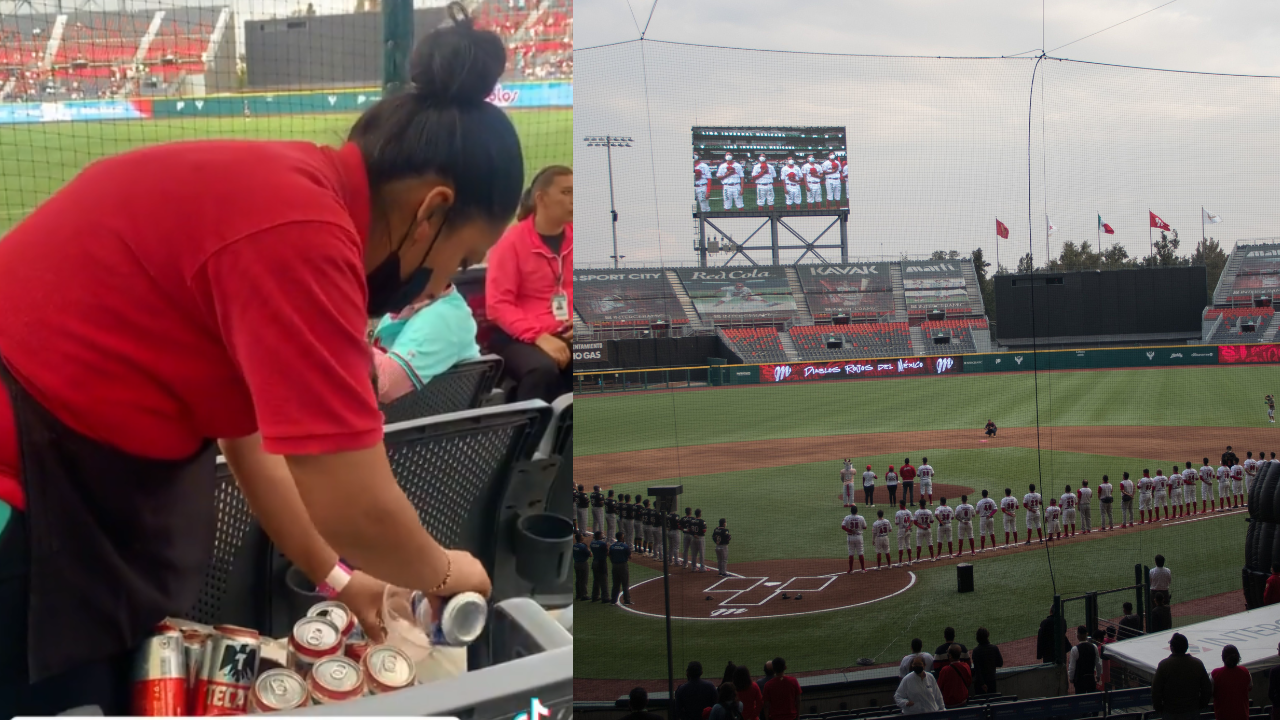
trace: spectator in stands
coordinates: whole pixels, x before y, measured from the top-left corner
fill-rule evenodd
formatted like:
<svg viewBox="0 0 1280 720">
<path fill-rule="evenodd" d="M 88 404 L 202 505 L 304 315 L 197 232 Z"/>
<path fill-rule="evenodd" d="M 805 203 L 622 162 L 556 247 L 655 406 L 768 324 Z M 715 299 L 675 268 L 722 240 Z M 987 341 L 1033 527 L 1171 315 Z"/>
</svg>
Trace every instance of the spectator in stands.
<svg viewBox="0 0 1280 720">
<path fill-rule="evenodd" d="M 572 296 L 572 219 L 573 215 L 572 170 L 564 166 L 550 166 L 539 171 L 522 197 L 517 222 L 489 253 L 485 292 L 487 316 L 495 323 L 494 351 L 504 358 L 506 375 L 516 382 L 515 400 L 541 399 L 549 402 L 571 390 Z"/>
<path fill-rule="evenodd" d="M 1123 640 L 1138 636 L 1143 634 L 1142 623 L 1141 617 L 1134 612 L 1133 604 L 1129 602 L 1124 602 L 1122 607 L 1124 615 L 1119 622 L 1120 629 L 1118 633 L 1118 639 Z"/>
<path fill-rule="evenodd" d="M 974 674 L 974 690 L 975 694 L 997 693 L 996 680 L 996 672 L 997 668 L 1003 667 L 1003 659 L 999 647 L 990 642 L 989 631 L 984 627 L 980 627 L 977 631 L 977 645 L 972 652 L 972 658 Z"/>
<path fill-rule="evenodd" d="M 757 686 L 763 691 L 764 686 L 774 677 L 772 660 L 770 660 L 765 662 L 764 667 L 764 675 L 760 680 L 756 681 Z"/>
<path fill-rule="evenodd" d="M 1249 705 L 1249 695 L 1252 689 L 1252 681 L 1250 672 L 1239 664 L 1241 658 L 1239 650 L 1233 645 L 1225 645 L 1221 652 L 1223 666 L 1215 669 L 1210 676 L 1212 684 L 1212 702 L 1215 720 L 1248 720 L 1250 714 Z"/>
<path fill-rule="evenodd" d="M 1151 688 L 1152 708 L 1161 713 L 1164 720 L 1197 720 L 1201 709 L 1209 703 L 1213 696 L 1212 683 L 1203 663 L 1199 659 L 1187 654 L 1189 643 L 1186 637 L 1180 633 L 1174 633 L 1170 640 L 1171 654 L 1158 664 Z"/>
<path fill-rule="evenodd" d="M 743 720 L 742 703 L 738 700 L 736 688 L 732 682 L 725 682 L 718 687 L 718 701 L 710 710 L 708 720 Z"/>
<path fill-rule="evenodd" d="M 1108 626 L 1104 634 L 1100 632 L 1101 637 L 1099 639 L 1100 652 L 1103 662 L 1103 669 L 1099 689 L 1100 691 L 1109 689 L 1111 681 L 1111 662 L 1105 646 L 1116 642 L 1116 626 Z"/>
<path fill-rule="evenodd" d="M 1148 632 L 1153 633 L 1171 629 L 1172 623 L 1171 608 L 1165 604 L 1164 596 L 1153 594 L 1153 599 L 1154 605 L 1149 613 L 1148 622 Z"/>
<path fill-rule="evenodd" d="M 1041 623 L 1038 631 L 1036 649 L 1036 658 L 1046 662 L 1055 662 L 1055 627 L 1059 621 L 1055 612 L 1051 608 L 1051 613 Z M 1072 645 L 1067 638 L 1064 627 L 1061 637 L 1061 647 L 1064 652 Z"/>
<path fill-rule="evenodd" d="M 921 654 L 912 659 L 907 675 L 902 678 L 894 696 L 895 702 L 903 714 L 915 714 L 945 711 L 945 702 L 937 683 L 932 674 L 926 672 L 927 663 L 926 654 Z"/>
<path fill-rule="evenodd" d="M 715 685 L 708 681 L 702 679 L 703 669 L 701 663 L 697 661 L 691 661 L 688 665 L 686 671 L 687 682 L 679 686 L 675 691 L 674 704 L 674 717 L 680 720 L 702 720 L 702 712 L 705 708 L 709 708 L 717 702 L 717 689 Z"/>
<path fill-rule="evenodd" d="M 773 661 L 774 678 L 767 683 L 763 689 L 763 696 L 765 713 L 769 720 L 795 720 L 799 717 L 800 699 L 802 692 L 799 682 L 793 677 L 785 675 L 786 663 L 783 658 L 777 657 Z"/>
<path fill-rule="evenodd" d="M 915 658 L 923 656 L 927 659 L 927 668 L 933 668 L 935 660 L 933 655 L 922 651 L 923 647 L 922 639 L 916 638 L 911 641 L 911 653 L 905 656 L 900 663 L 899 674 L 900 679 L 906 677 L 911 671 L 911 665 Z"/>
<path fill-rule="evenodd" d="M 722 681 L 721 686 L 725 683 L 732 683 L 737 667 L 732 661 L 728 661 L 722 677 Z"/>
<path fill-rule="evenodd" d="M 379 402 L 388 403 L 410 392 L 421 389 L 433 378 L 459 362 L 480 357 L 480 349 L 475 339 L 477 327 L 471 309 L 459 293 L 450 286 L 438 299 L 416 302 L 400 312 L 386 314 L 375 328 L 372 347 Z"/>
<path fill-rule="evenodd" d="M 482 564 L 467 552 L 446 549 L 430 535 L 392 473 L 383 444 L 382 421 L 370 383 L 366 320 L 440 294 L 459 268 L 481 259 L 516 211 L 524 174 L 519 138 L 507 113 L 486 101 L 504 67 L 506 51 L 497 35 L 477 31 L 455 7 L 454 22 L 425 34 L 411 55 L 411 89 L 382 97 L 356 121 L 342 149 L 297 142 L 199 141 L 155 145 L 95 162 L 31 212 L 0 244 L 0 343 L 5 391 L 0 394 L 0 574 L 7 578 L 41 577 L 49 581 L 0 583 L 0 717 L 51 714 L 95 704 L 108 716 L 127 712 L 128 699 L 111 681 L 127 673 L 133 649 L 167 608 L 188 607 L 198 594 L 213 547 L 218 508 L 214 502 L 216 438 L 255 516 L 274 543 L 316 585 L 329 582 L 367 630 L 381 639 L 378 617 L 385 581 L 440 597 L 492 587 Z M 110 608 L 110 612 L 82 612 L 54 599 L 70 597 L 78 608 Z M 22 552 L 26 546 L 58 548 L 58 553 Z"/>
<path fill-rule="evenodd" d="M 957 644 L 955 641 L 956 633 L 954 627 L 946 627 L 944 630 L 944 642 L 934 652 L 934 662 L 931 668 L 935 673 L 939 671 L 950 662 L 948 656 L 949 648 L 953 645 L 959 646 L 961 653 L 961 660 L 972 667 L 967 647 L 962 644 Z"/>
<path fill-rule="evenodd" d="M 992 437 L 996 436 L 997 432 L 997 427 L 993 421 L 994 420 L 989 419 L 985 426 L 985 433 L 988 437 Z"/>
<path fill-rule="evenodd" d="M 733 680 L 734 685 L 737 691 L 738 698 L 742 705 L 742 714 L 743 720 L 758 720 L 763 706 L 763 697 L 760 687 L 752 681 L 748 668 L 744 665 L 736 668 Z"/>
<path fill-rule="evenodd" d="M 1165 606 L 1169 604 L 1171 599 L 1170 591 L 1171 579 L 1171 573 L 1169 569 L 1165 567 L 1165 559 L 1163 555 L 1157 554 L 1155 558 L 1156 567 L 1149 570 L 1149 582 L 1151 593 L 1153 599 L 1158 595 L 1163 597 Z"/>
<path fill-rule="evenodd" d="M 1068 677 L 1075 688 L 1076 694 L 1096 692 L 1098 680 L 1103 670 L 1100 652 L 1097 645 L 1093 643 L 1089 637 L 1085 626 L 1079 626 L 1076 631 L 1077 643 L 1071 650 L 1068 656 Z"/>
<path fill-rule="evenodd" d="M 629 696 L 628 706 L 631 712 L 623 716 L 621 720 L 667 720 L 664 716 L 646 710 L 647 704 L 647 691 L 642 687 L 636 687 L 631 690 Z"/>
<path fill-rule="evenodd" d="M 1263 605 L 1269 605 L 1280 602 L 1280 562 L 1273 562 L 1271 573 L 1266 582 L 1263 598 Z"/>
<path fill-rule="evenodd" d="M 947 650 L 948 661 L 941 669 L 938 674 L 937 683 L 947 708 L 959 707 L 968 701 L 969 693 L 968 689 L 972 681 L 972 674 L 969 664 L 962 659 L 962 652 L 960 644 L 952 644 Z"/>
</svg>

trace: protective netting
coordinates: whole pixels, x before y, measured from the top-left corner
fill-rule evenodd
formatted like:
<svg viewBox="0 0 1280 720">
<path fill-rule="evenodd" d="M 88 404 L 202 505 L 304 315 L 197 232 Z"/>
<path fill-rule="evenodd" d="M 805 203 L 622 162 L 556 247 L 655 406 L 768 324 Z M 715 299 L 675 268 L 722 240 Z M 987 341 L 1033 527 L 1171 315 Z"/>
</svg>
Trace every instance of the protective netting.
<svg viewBox="0 0 1280 720">
<path fill-rule="evenodd" d="M 1098 599 L 1103 628 L 1121 619 L 1123 602 L 1138 602 L 1134 565 L 1154 567 L 1159 553 L 1171 570 L 1174 626 L 1245 610 L 1241 581 L 1248 513 L 1242 508 L 1221 511 L 1216 471 L 1229 444 L 1242 461 L 1279 450 L 1263 399 L 1275 386 L 1274 326 L 1270 307 L 1251 307 L 1270 280 L 1238 280 L 1251 251 L 1266 259 L 1280 216 L 1271 198 L 1280 147 L 1265 134 L 1280 97 L 1277 78 L 1192 74 L 1045 59 L 878 57 L 740 50 L 644 40 L 584 50 L 576 119 L 580 136 L 625 138 L 621 146 L 578 145 L 580 185 L 577 340 L 586 352 L 576 365 L 582 438 L 577 445 L 577 483 L 644 499 L 653 485 L 683 485 L 676 513 L 696 507 L 708 521 L 705 574 L 673 567 L 671 602 L 676 677 L 694 659 L 717 684 L 726 660 L 745 665 L 759 678 L 764 661 L 780 655 L 802 676 L 899 662 L 915 637 L 933 652 L 949 625 L 972 648 L 977 628 L 986 626 L 1009 666 L 1037 663 L 1036 632 L 1055 599 L 1123 588 Z M 697 217 L 692 127 L 844 127 L 848 139 L 847 247 L 816 250 L 801 243 L 839 244 L 837 214 L 797 218 L 777 199 L 779 245 L 801 246 L 772 252 L 771 223 L 746 197 L 745 217 L 726 217 L 713 174 L 710 213 Z M 870 526 L 888 505 L 886 472 L 926 458 L 936 472 L 930 508 L 1010 495 L 1016 500 L 1017 539 L 1028 540 L 1024 497 L 1034 483 L 1046 505 L 1089 482 L 1092 532 L 1068 538 L 971 556 L 975 592 L 958 592 L 957 560 L 930 561 L 878 571 Z M 641 558 L 631 566 L 632 607 L 580 606 L 576 674 L 580 699 L 613 699 L 637 682 L 666 691 L 661 563 Z M 1113 487 L 1113 523 L 1122 523 L 1120 480 L 1187 469 L 1197 511 L 1208 486 L 1207 511 L 1103 533 L 1098 488 L 1107 475 Z M 865 574 L 847 549 L 841 470 L 847 457 L 864 533 Z M 731 533 L 726 577 L 719 576 L 711 530 L 722 517 Z M 1065 603 L 1070 633 L 1085 620 L 1083 599 Z M 1033 329 L 1016 339 L 999 332 L 1005 314 Z M 1096 318 L 1093 332 L 1064 331 L 1081 313 Z M 875 473 L 874 506 L 867 506 L 862 485 L 867 466 Z M 1142 307 L 1119 331 L 1100 329 L 1132 307 Z M 899 563 L 897 528 L 888 537 L 889 558 Z M 1129 270 L 1133 275 L 1080 275 L 1080 270 Z M 1215 475 L 1207 487 L 1198 476 L 1206 458 Z M 1005 546 L 1003 519 L 996 514 L 995 540 Z"/>
</svg>

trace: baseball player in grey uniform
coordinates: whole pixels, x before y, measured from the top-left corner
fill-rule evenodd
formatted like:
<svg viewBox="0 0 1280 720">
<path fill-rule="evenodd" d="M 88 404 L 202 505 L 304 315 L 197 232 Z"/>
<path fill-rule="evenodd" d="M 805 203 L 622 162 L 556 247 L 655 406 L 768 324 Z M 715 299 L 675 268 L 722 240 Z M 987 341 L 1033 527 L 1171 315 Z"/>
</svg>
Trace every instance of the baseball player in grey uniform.
<svg viewBox="0 0 1280 720">
<path fill-rule="evenodd" d="M 705 538 L 707 527 L 705 520 L 701 516 L 701 510 L 696 508 L 694 517 L 691 523 L 691 534 L 693 542 L 693 549 L 692 564 L 688 566 L 699 572 L 705 572 Z"/>
<path fill-rule="evenodd" d="M 592 531 L 604 532 L 604 495 L 601 493 L 599 485 L 593 485 L 593 491 L 589 496 L 592 513 Z"/>
<path fill-rule="evenodd" d="M 614 490 L 607 491 L 607 495 L 604 501 L 604 509 L 606 524 L 606 532 L 605 536 L 607 542 L 612 542 L 612 539 L 616 537 L 617 529 L 617 501 L 614 497 Z"/>
<path fill-rule="evenodd" d="M 726 520 L 722 517 L 719 521 L 719 525 L 714 531 L 712 536 L 715 547 L 718 566 L 718 574 L 721 576 L 727 576 L 727 553 L 728 547 L 731 537 L 726 525 Z"/>
<path fill-rule="evenodd" d="M 588 496 L 584 489 L 583 485 L 579 484 L 574 494 L 574 500 L 577 524 L 579 532 L 587 534 L 587 520 Z"/>
<path fill-rule="evenodd" d="M 678 564 L 678 553 L 680 534 L 681 520 L 679 515 L 673 511 L 666 516 L 666 527 L 668 535 L 668 545 L 671 556 L 668 560 L 674 564 Z"/>
<path fill-rule="evenodd" d="M 677 564 L 687 567 L 692 567 L 689 563 L 690 548 L 692 543 L 691 526 L 693 518 L 692 513 L 692 508 L 686 506 L 684 517 L 680 518 L 679 527 L 682 538 L 682 546 L 681 559 L 677 560 Z"/>
</svg>

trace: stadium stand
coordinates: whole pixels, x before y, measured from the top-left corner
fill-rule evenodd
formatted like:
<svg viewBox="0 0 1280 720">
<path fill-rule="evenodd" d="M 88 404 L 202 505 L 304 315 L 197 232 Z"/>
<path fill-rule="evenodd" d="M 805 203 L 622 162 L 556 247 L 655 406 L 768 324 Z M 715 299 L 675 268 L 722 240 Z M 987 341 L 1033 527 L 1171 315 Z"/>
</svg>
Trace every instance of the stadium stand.
<svg viewBox="0 0 1280 720">
<path fill-rule="evenodd" d="M 1213 296 L 1214 307 L 1228 307 L 1251 304 L 1255 296 L 1273 296 L 1280 288 L 1280 243 L 1265 243 L 1261 244 L 1237 244 L 1229 257 Z"/>
<path fill-rule="evenodd" d="M 785 268 L 780 266 L 761 266 L 748 269 L 731 269 L 677 268 L 675 273 L 698 315 L 704 320 L 717 326 L 747 326 L 792 321 L 797 315 L 797 303 L 791 289 Z"/>
<path fill-rule="evenodd" d="M 967 288 L 963 266 L 968 260 L 945 260 L 943 261 L 905 262 L 901 263 L 905 304 L 910 317 L 923 316 L 933 309 L 943 309 L 950 313 L 969 313 L 974 311 Z"/>
<path fill-rule="evenodd" d="M 656 322 L 668 322 L 674 327 L 687 325 L 689 321 L 665 273 L 660 269 L 629 269 L 622 272 L 578 272 L 574 277 L 575 309 L 592 332 L 609 329 L 647 327 Z"/>
<path fill-rule="evenodd" d="M 792 326 L 790 336 L 803 360 L 834 360 L 843 359 L 908 356 L 916 354 L 911 342 L 909 327 L 905 322 L 889 323 L 866 323 L 843 326 Z M 833 337 L 843 341 L 843 348 L 833 349 L 827 347 L 827 340 Z"/>
<path fill-rule="evenodd" d="M 1260 342 L 1274 318 L 1274 309 L 1268 308 L 1243 308 L 1225 309 L 1220 311 L 1221 322 L 1217 324 L 1209 339 L 1210 342 L 1236 343 L 1251 343 Z M 1252 326 L 1252 330 L 1246 331 L 1242 328 Z"/>
<path fill-rule="evenodd" d="M 893 313 L 892 265 L 888 263 L 826 267 L 822 266 L 810 266 L 797 269 L 805 298 L 815 320 L 826 320 L 835 315 L 845 314 L 853 318 L 874 318 Z"/>
<path fill-rule="evenodd" d="M 973 353 L 978 352 L 973 335 L 974 330 L 980 329 L 984 330 L 988 328 L 988 321 L 984 318 L 979 319 L 950 319 L 939 321 L 926 321 L 921 323 L 920 327 L 925 336 L 927 342 L 932 343 L 932 338 L 942 335 L 950 337 L 950 342 L 941 347 L 948 353 Z"/>
<path fill-rule="evenodd" d="M 723 328 L 720 332 L 727 346 L 741 358 L 744 363 L 763 362 L 783 362 L 787 360 L 786 352 L 780 344 L 777 332 L 773 327 L 767 328 Z"/>
<path fill-rule="evenodd" d="M 485 0 L 474 8 L 473 15 L 480 27 L 491 29 L 506 38 L 510 56 L 508 77 L 515 79 L 531 79 L 540 80 L 573 77 L 572 52 L 573 0 L 546 0 L 542 2 L 533 2 L 502 0 Z"/>
</svg>

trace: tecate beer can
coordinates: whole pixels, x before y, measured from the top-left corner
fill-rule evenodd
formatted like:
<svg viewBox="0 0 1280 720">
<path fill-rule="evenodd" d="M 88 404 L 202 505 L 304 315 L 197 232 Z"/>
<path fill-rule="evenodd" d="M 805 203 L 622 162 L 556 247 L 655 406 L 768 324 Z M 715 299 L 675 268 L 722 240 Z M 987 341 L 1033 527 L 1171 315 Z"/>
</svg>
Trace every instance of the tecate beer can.
<svg viewBox="0 0 1280 720">
<path fill-rule="evenodd" d="M 296 623 L 290 636 L 289 643 L 292 659 L 292 668 L 302 676 L 307 677 L 316 663 L 324 658 L 341 654 L 343 646 L 341 632 L 331 620 L 321 617 L 305 617 Z"/>
<path fill-rule="evenodd" d="M 369 649 L 361 663 L 365 673 L 366 684 L 370 694 L 380 694 L 394 691 L 413 686 L 416 680 L 416 666 L 404 652 L 390 645 L 378 645 Z"/>
<path fill-rule="evenodd" d="M 265 713 L 296 709 L 307 704 L 309 699 L 306 681 L 294 671 L 282 667 L 261 673 L 254 683 L 250 694 L 249 709 L 250 713 Z"/>
<path fill-rule="evenodd" d="M 367 639 L 353 640 L 349 639 L 345 645 L 344 651 L 344 655 L 356 662 L 360 662 L 370 649 L 371 645 Z"/>
<path fill-rule="evenodd" d="M 186 714 L 187 700 L 187 671 L 182 632 L 171 626 L 161 625 L 156 628 L 157 633 L 147 640 L 139 650 L 135 658 L 132 692 L 132 713 L 137 716 L 178 716 Z"/>
<path fill-rule="evenodd" d="M 488 614 L 488 605 L 484 597 L 475 592 L 464 592 L 450 598 L 445 602 L 438 619 L 432 617 L 430 604 L 421 593 L 415 593 L 412 600 L 414 612 L 421 626 L 428 630 L 431 643 L 436 646 L 462 647 L 473 643 L 483 632 Z"/>
<path fill-rule="evenodd" d="M 260 637 L 255 630 L 223 625 L 214 627 L 215 633 L 206 643 L 201 675 L 197 682 L 197 714 L 209 716 L 241 715 L 247 713 L 249 692 L 258 670 Z"/>
<path fill-rule="evenodd" d="M 204 653 L 205 644 L 210 636 L 208 632 L 194 628 L 184 628 L 182 632 L 184 651 L 188 677 L 188 689 L 193 691 L 200 672 Z"/>
<path fill-rule="evenodd" d="M 365 688 L 363 671 L 359 665 L 345 656 L 337 655 L 319 660 L 313 667 L 307 683 L 311 702 L 316 705 L 330 704 L 360 697 L 364 694 Z"/>
<path fill-rule="evenodd" d="M 351 635 L 356 625 L 355 616 L 345 604 L 335 600 L 331 600 L 317 603 L 307 611 L 307 617 L 322 617 L 331 621 L 340 631 L 344 641 Z"/>
</svg>

